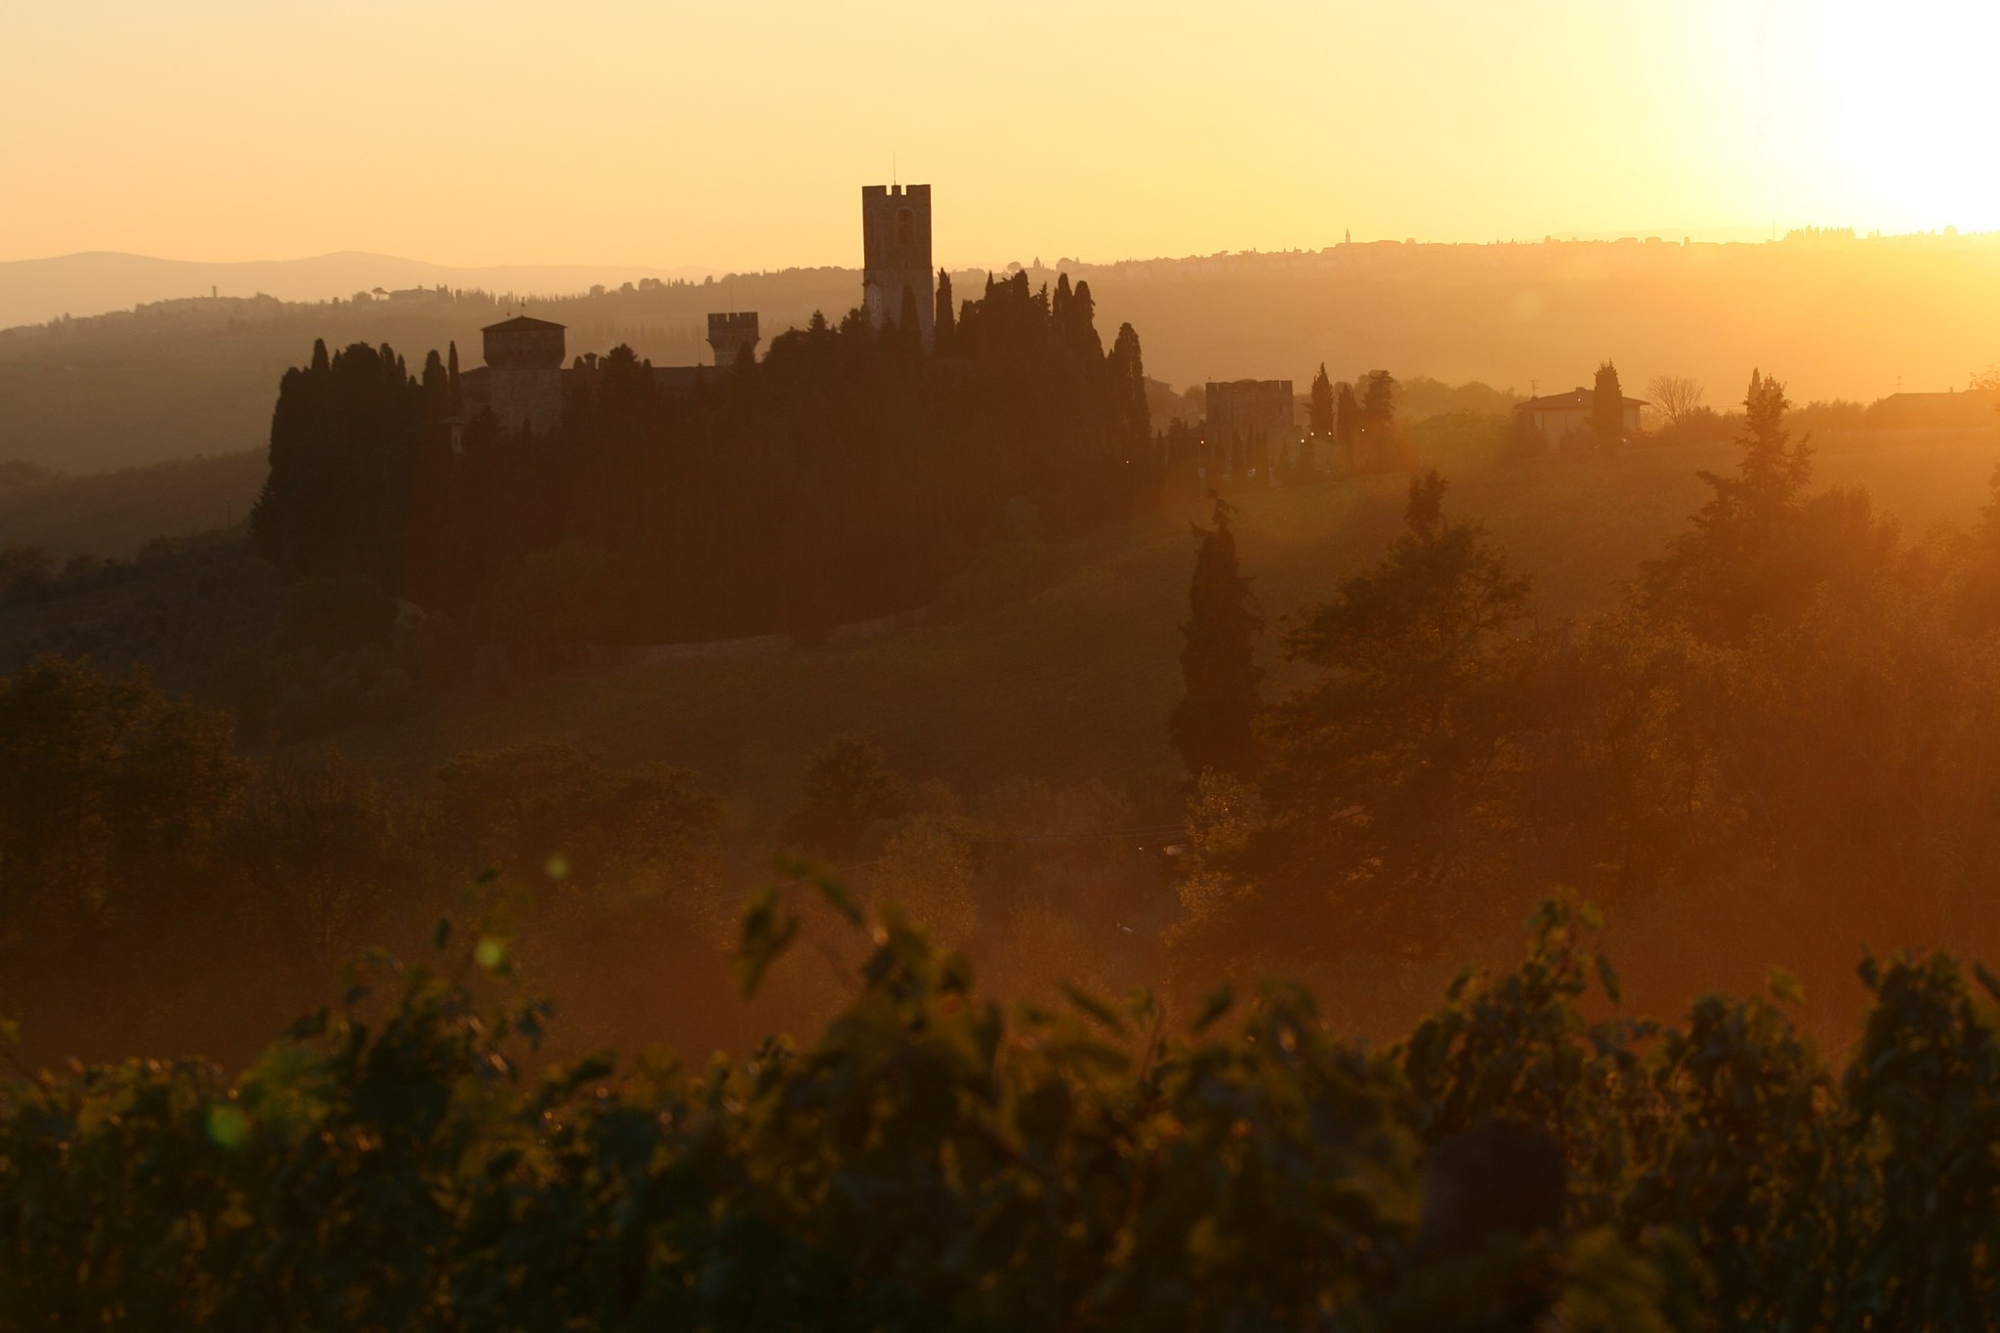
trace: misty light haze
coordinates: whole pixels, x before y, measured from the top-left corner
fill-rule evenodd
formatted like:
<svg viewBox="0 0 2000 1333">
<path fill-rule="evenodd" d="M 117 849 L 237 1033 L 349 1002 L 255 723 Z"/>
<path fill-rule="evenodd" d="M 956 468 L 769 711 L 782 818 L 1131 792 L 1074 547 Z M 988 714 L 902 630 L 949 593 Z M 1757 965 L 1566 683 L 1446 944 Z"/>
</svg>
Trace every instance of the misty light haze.
<svg viewBox="0 0 2000 1333">
<path fill-rule="evenodd" d="M 971 3 L 79 0 L 0 11 L 0 1328 L 909 1333 L 1876 1333 L 2000 1328 L 2000 174 L 1991 170 L 2000 7 L 1933 0 L 1295 0 Z"/>
<path fill-rule="evenodd" d="M 1851 225 L 1860 232 L 2000 227 L 2000 185 L 1977 167 L 1998 108 L 1983 57 L 2000 34 L 1991 8 L 1946 0 L 1647 4 L 1425 0 L 1396 5 L 1254 1 L 1221 13 L 1201 3 L 921 4 L 600 5 L 589 22 L 529 0 L 353 6 L 340 20 L 310 8 L 205 0 L 164 7 L 117 0 L 8 8 L 0 23 L 0 170 L 18 201 L 0 220 L 0 260 L 105 250 L 211 262 L 288 259 L 355 249 L 457 266 L 575 264 L 751 270 L 847 262 L 847 186 L 900 172 L 949 193 L 961 219 L 937 257 L 954 267 L 1325 246 L 1351 231 L 1356 238 L 1488 241 L 1576 232 Z"/>
</svg>

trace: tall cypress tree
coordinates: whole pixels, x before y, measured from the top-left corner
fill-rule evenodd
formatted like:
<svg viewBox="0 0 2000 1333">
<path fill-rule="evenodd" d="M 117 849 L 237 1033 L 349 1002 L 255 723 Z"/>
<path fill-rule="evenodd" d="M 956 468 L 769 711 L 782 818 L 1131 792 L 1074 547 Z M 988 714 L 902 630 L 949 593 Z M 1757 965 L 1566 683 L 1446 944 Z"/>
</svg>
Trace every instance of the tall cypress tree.
<svg viewBox="0 0 2000 1333">
<path fill-rule="evenodd" d="M 443 358 L 433 349 L 427 353 L 421 380 L 426 421 L 440 421 L 450 416 L 452 411 L 450 376 Z"/>
<path fill-rule="evenodd" d="M 1598 368 L 1595 376 L 1590 417 L 1592 433 L 1599 445 L 1607 448 L 1614 447 L 1622 441 L 1624 417 L 1623 396 L 1618 374 L 1613 363 L 1608 360 Z"/>
<path fill-rule="evenodd" d="M 1384 432 L 1393 424 L 1396 398 L 1400 385 L 1387 370 L 1373 370 L 1364 375 L 1361 405 L 1361 412 L 1364 430 L 1374 433 Z"/>
<path fill-rule="evenodd" d="M 1371 467 L 1389 467 L 1395 463 L 1395 440 L 1394 419 L 1396 398 L 1400 385 L 1387 370 L 1372 370 L 1363 377 L 1359 409 L 1358 438 L 1367 465 Z"/>
<path fill-rule="evenodd" d="M 937 356 L 947 356 L 956 354 L 957 344 L 952 285 L 948 271 L 940 267 L 936 287 L 933 335 L 933 354 Z"/>
<path fill-rule="evenodd" d="M 1076 283 L 1072 289 L 1065 274 L 1059 277 L 1052 314 L 1057 334 L 1067 344 L 1074 348 L 1080 356 L 1093 363 L 1101 361 L 1106 353 L 1094 325 L 1094 300 L 1087 281 Z"/>
<path fill-rule="evenodd" d="M 1230 518 L 1235 509 L 1215 494 L 1211 530 L 1196 530 L 1201 538 L 1190 588 L 1190 620 L 1183 626 L 1184 644 L 1180 657 L 1186 692 L 1167 719 L 1170 741 L 1193 776 L 1212 769 L 1240 776 L 1252 775 L 1258 766 L 1258 749 L 1252 725 L 1262 706 L 1259 686 L 1263 674 L 1255 660 L 1254 645 L 1263 623 L 1257 602 L 1240 570 Z"/>
<path fill-rule="evenodd" d="M 1109 386 L 1115 437 L 1128 458 L 1139 456 L 1151 445 L 1152 435 L 1149 406 L 1146 398 L 1143 356 L 1138 335 L 1129 323 L 1121 324 L 1110 354 L 1103 360 Z M 1088 327 L 1089 338 L 1094 345 L 1097 337 L 1093 327 Z"/>
<path fill-rule="evenodd" d="M 906 354 L 919 355 L 924 351 L 921 324 L 921 318 L 919 304 L 913 289 L 906 286 L 903 293 L 903 298 L 897 326 L 897 343 Z"/>
<path fill-rule="evenodd" d="M 1355 447 L 1361 424 L 1361 406 L 1350 383 L 1342 382 L 1338 385 L 1335 415 L 1335 436 L 1342 449 L 1344 464 L 1351 471 L 1355 465 Z"/>
<path fill-rule="evenodd" d="M 329 358 L 323 343 L 317 341 L 309 368 L 288 370 L 281 381 L 270 434 L 270 470 L 249 519 L 253 546 L 290 578 L 369 575 L 390 591 L 397 586 L 409 470 L 424 434 L 425 393 L 390 347 L 356 344 Z M 434 382 L 442 389 L 442 366 L 433 371 Z"/>
<path fill-rule="evenodd" d="M 1310 410 L 1310 430 L 1316 437 L 1331 438 L 1335 430 L 1335 393 L 1324 363 L 1322 363 L 1311 385 Z"/>
</svg>

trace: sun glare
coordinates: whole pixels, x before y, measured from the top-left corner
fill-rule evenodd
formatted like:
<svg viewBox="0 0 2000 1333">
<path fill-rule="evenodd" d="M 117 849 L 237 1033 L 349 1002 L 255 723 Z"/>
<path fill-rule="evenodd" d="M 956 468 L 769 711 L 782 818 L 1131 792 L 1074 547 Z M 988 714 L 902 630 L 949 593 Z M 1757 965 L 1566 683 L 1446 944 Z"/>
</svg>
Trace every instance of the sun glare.
<svg viewBox="0 0 2000 1333">
<path fill-rule="evenodd" d="M 1993 137 L 2000 128 L 2000 84 L 1993 79 L 1994 52 L 2000 40 L 2000 7 L 1969 3 L 1888 4 L 1848 1 L 1816 5 L 1800 29 L 1802 65 L 1824 80 L 1822 95 L 1806 102 L 1825 115 L 1818 131 L 1831 150 L 1836 185 L 1853 217 L 1885 230 L 1932 229 L 1990 230 L 2000 226 L 2000 175 L 1992 170 Z"/>
</svg>

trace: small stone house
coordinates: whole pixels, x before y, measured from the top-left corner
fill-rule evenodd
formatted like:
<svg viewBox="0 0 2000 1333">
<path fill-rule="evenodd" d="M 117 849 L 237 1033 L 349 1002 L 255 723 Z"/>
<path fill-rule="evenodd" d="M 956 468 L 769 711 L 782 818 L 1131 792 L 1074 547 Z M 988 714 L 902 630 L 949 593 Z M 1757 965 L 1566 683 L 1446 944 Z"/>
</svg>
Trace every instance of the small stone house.
<svg viewBox="0 0 2000 1333">
<path fill-rule="evenodd" d="M 1570 392 L 1533 398 L 1518 404 L 1515 409 L 1518 429 L 1523 436 L 1538 437 L 1550 446 L 1590 442 L 1594 394 L 1591 388 L 1579 387 Z M 1640 429 L 1640 412 L 1648 404 L 1643 400 L 1625 397 L 1623 403 L 1622 435 L 1626 438 L 1636 436 Z"/>
</svg>

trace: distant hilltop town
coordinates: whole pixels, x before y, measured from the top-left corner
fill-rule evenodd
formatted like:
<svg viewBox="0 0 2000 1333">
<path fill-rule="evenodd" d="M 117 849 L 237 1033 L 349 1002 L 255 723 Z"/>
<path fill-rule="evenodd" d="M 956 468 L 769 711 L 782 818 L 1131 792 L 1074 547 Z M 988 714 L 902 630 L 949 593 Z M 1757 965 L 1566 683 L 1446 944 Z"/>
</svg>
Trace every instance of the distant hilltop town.
<svg viewBox="0 0 2000 1333">
<path fill-rule="evenodd" d="M 484 365 L 463 372 L 460 381 L 466 416 L 490 410 L 505 430 L 547 431 L 561 424 L 568 388 L 597 374 L 597 355 L 584 353 L 566 368 L 566 325 L 521 315 L 482 328 Z M 933 337 L 935 274 L 932 264 L 931 187 L 927 184 L 867 186 L 862 189 L 863 255 L 862 308 L 874 326 L 917 324 L 927 348 Z M 712 366 L 653 366 L 655 386 L 670 394 L 689 393 L 707 377 L 751 360 L 761 339 L 758 311 L 725 311 L 707 313 L 707 342 L 715 358 Z"/>
</svg>

